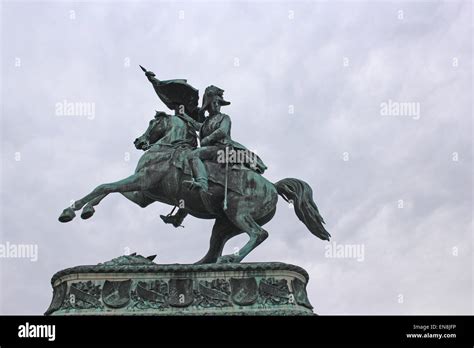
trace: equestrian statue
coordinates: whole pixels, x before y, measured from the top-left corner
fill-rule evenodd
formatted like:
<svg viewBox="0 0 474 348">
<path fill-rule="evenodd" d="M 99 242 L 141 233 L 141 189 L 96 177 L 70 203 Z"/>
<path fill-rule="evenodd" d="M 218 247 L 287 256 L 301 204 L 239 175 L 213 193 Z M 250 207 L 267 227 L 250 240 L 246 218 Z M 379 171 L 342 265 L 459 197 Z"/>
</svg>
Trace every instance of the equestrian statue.
<svg viewBox="0 0 474 348">
<path fill-rule="evenodd" d="M 276 210 L 278 195 L 293 205 L 296 214 L 311 233 L 323 240 L 329 240 L 330 236 L 323 225 L 324 221 L 314 201 L 311 187 L 301 179 L 288 178 L 272 183 L 262 176 L 267 167 L 256 154 L 231 138 L 231 117 L 221 112 L 221 107 L 231 104 L 223 98 L 224 90 L 212 85 L 205 89 L 201 106 L 199 107 L 199 91 L 182 79 L 161 81 L 157 79 L 154 73 L 141 67 L 160 99 L 174 114 L 158 111 L 150 121 L 145 133 L 134 141 L 135 148 L 144 151 L 133 174 L 121 180 L 97 186 L 94 190 L 65 209 L 59 217 L 59 222 L 70 222 L 75 216 L 75 211 L 81 210 L 81 218 L 87 219 L 94 215 L 95 208 L 108 194 L 117 192 L 143 208 L 156 201 L 174 206 L 172 213 L 161 217 L 164 222 L 179 227 L 188 214 L 198 218 L 215 220 L 211 235 L 209 250 L 197 264 L 222 263 L 238 263 L 267 238 L 269 233 L 261 227 L 272 219 Z M 249 240 L 239 251 L 228 255 L 222 255 L 225 242 L 242 233 L 248 234 Z M 176 207 L 178 212 L 172 215 Z"/>
</svg>

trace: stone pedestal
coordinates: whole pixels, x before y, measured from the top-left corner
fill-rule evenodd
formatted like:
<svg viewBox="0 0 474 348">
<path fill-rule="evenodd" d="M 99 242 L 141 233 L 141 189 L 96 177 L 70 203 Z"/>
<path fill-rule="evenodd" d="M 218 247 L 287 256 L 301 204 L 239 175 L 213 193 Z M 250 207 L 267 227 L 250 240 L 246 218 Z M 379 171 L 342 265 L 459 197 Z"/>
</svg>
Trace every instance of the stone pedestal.
<svg viewBox="0 0 474 348">
<path fill-rule="evenodd" d="M 300 267 L 283 263 L 253 263 L 196 265 L 178 264 L 159 265 L 153 262 L 153 257 L 146 258 L 142 256 L 133 254 L 119 257 L 108 262 L 96 265 L 69 268 L 58 272 L 52 277 L 53 299 L 45 315 L 313 315 L 312 307 L 307 298 L 306 287 L 308 280 L 308 273 Z"/>
</svg>

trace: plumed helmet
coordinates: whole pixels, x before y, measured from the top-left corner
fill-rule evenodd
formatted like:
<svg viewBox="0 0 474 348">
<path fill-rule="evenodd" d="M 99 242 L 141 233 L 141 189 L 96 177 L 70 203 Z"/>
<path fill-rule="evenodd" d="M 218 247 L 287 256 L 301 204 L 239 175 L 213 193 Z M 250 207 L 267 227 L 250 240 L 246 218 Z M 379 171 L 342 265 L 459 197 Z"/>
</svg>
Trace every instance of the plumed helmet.
<svg viewBox="0 0 474 348">
<path fill-rule="evenodd" d="M 228 105 L 231 103 L 223 99 L 223 95 L 224 91 L 220 88 L 213 85 L 206 87 L 203 97 L 203 100 L 201 110 L 206 110 L 211 102 L 215 99 L 217 98 L 217 99 L 222 106 Z"/>
</svg>

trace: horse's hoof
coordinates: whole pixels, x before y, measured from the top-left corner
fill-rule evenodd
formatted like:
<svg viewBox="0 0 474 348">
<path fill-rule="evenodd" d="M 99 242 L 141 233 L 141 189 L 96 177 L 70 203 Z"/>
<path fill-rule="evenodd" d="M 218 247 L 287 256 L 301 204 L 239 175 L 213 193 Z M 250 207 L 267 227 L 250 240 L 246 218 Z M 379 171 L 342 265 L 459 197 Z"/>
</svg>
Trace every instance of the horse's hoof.
<svg viewBox="0 0 474 348">
<path fill-rule="evenodd" d="M 213 258 L 215 259 L 209 258 L 202 258 L 202 259 L 194 263 L 194 265 L 198 265 L 211 264 L 215 264 L 217 261 L 217 259 Z"/>
<path fill-rule="evenodd" d="M 238 257 L 235 255 L 225 255 L 223 256 L 222 256 L 217 259 L 217 263 L 219 264 L 228 263 L 239 263 Z"/>
<path fill-rule="evenodd" d="M 62 213 L 58 219 L 60 222 L 65 223 L 70 221 L 73 220 L 76 215 L 74 211 L 71 207 L 67 207 L 69 208 L 64 209 Z"/>
<path fill-rule="evenodd" d="M 81 218 L 84 219 L 88 219 L 93 216 L 94 212 L 95 214 L 95 209 L 90 205 L 86 205 L 83 209 L 81 213 Z"/>
</svg>

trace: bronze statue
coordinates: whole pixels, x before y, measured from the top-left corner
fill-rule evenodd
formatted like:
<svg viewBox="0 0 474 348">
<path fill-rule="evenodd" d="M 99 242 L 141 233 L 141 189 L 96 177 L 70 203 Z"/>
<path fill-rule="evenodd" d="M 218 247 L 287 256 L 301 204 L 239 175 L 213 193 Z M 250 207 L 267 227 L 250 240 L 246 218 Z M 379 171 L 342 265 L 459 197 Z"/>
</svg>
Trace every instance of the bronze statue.
<svg viewBox="0 0 474 348">
<path fill-rule="evenodd" d="M 231 139 L 230 132 L 231 124 L 230 117 L 220 112 L 220 107 L 229 104 L 223 97 L 223 89 L 210 85 L 204 93 L 202 107 L 198 107 L 198 91 L 182 79 L 163 81 L 156 79 L 155 74 L 142 68 L 158 96 L 176 114 L 172 115 L 158 110 L 144 134 L 134 141 L 136 148 L 146 151 L 140 159 L 134 174 L 116 182 L 101 185 L 63 211 L 59 218 L 60 222 L 70 222 L 75 216 L 75 212 L 82 209 L 81 218 L 88 219 L 95 213 L 94 207 L 109 193 L 118 192 L 143 208 L 156 201 L 179 207 L 178 214 L 161 217 L 166 222 L 178 227 L 187 214 L 200 218 L 215 220 L 208 252 L 198 263 L 210 263 L 239 262 L 268 237 L 268 232 L 261 227 L 274 217 L 278 194 L 293 205 L 297 216 L 313 234 L 323 240 L 329 240 L 330 235 L 323 226 L 324 222 L 312 197 L 312 189 L 305 181 L 292 178 L 283 179 L 274 184 L 265 179 L 262 175 L 266 168 L 261 159 L 242 145 Z M 225 244 L 229 239 L 242 233 L 247 233 L 250 239 L 239 252 L 223 256 L 222 252 Z M 197 144 L 197 130 L 199 130 L 200 148 Z"/>
</svg>

